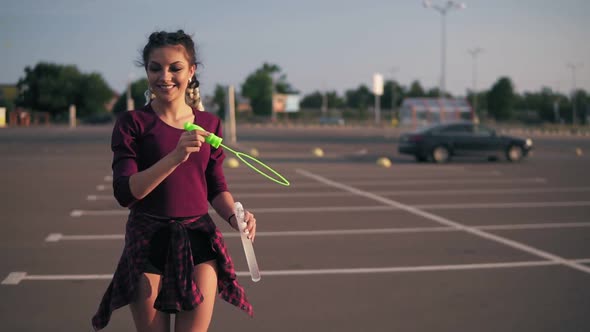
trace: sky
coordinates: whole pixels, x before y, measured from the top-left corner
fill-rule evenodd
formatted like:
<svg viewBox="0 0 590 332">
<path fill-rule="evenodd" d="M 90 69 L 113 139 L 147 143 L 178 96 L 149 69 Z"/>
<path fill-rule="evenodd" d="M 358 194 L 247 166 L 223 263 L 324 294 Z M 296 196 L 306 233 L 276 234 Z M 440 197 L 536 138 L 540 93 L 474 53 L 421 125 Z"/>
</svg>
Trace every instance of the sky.
<svg viewBox="0 0 590 332">
<path fill-rule="evenodd" d="M 134 64 L 152 31 L 181 29 L 192 35 L 197 45 L 198 73 L 203 93 L 212 94 L 216 84 L 233 85 L 239 90 L 248 75 L 267 62 L 277 64 L 293 87 L 304 95 L 317 91 L 336 91 L 341 94 L 362 84 L 371 88 L 373 75 L 380 72 L 386 80 L 394 79 L 407 87 L 416 79 L 427 89 L 439 86 L 441 74 L 442 16 L 437 10 L 424 8 L 421 0 L 370 0 L 360 1 L 338 0 L 305 0 L 293 1 L 271 0 L 228 1 L 78 0 L 0 0 L 0 84 L 14 84 L 22 77 L 26 66 L 33 67 L 41 61 L 76 66 L 84 73 L 99 72 L 114 91 L 122 93 L 128 81 L 145 77 L 145 71 Z M 539 91 L 543 86 L 568 94 L 574 86 L 573 73 L 567 64 L 575 64 L 576 87 L 590 91 L 590 0 L 465 0 L 466 9 L 449 11 L 446 16 L 446 88 L 455 95 L 465 95 L 468 89 L 487 90 L 502 76 L 510 77 L 518 93 Z M 471 57 L 468 49 L 483 48 L 477 57 Z M 446 1 L 432 0 L 433 4 L 444 5 Z"/>
</svg>

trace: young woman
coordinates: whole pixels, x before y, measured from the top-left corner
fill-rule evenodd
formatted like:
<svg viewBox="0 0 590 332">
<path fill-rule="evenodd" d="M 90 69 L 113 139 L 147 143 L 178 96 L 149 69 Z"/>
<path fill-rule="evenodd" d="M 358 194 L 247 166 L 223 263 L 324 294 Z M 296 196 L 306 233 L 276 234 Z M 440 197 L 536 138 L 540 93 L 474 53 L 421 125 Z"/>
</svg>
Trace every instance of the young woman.
<svg viewBox="0 0 590 332">
<path fill-rule="evenodd" d="M 112 135 L 114 196 L 121 205 L 131 209 L 126 227 L 125 247 L 113 278 L 92 321 L 95 331 L 107 326 L 113 310 L 129 304 L 137 331 L 145 332 L 170 331 L 170 316 L 175 313 L 175 332 L 207 331 L 210 322 L 217 293 L 224 299 L 252 315 L 252 308 L 236 278 L 233 264 L 219 232 L 208 213 L 208 204 L 237 231 L 237 222 L 233 212 L 234 200 L 227 187 L 222 167 L 224 156 L 223 150 L 213 148 L 203 140 L 210 132 L 222 137 L 220 118 L 202 111 L 196 76 L 197 59 L 193 39 L 181 30 L 175 32 L 153 32 L 142 54 L 142 62 L 147 74 L 151 99 L 143 108 L 123 114 L 116 122 Z M 256 233 L 256 220 L 253 214 L 246 212 L 247 232 L 253 241 Z M 182 129 L 185 122 L 195 123 L 207 131 L 186 132 Z"/>
</svg>

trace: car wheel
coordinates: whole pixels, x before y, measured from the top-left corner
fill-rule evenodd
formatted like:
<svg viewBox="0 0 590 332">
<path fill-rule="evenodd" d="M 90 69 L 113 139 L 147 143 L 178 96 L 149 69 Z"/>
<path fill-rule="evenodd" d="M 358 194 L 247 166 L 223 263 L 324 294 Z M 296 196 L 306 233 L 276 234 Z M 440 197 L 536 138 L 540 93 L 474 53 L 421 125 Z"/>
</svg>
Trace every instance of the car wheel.
<svg viewBox="0 0 590 332">
<path fill-rule="evenodd" d="M 431 154 L 432 160 L 436 163 L 444 163 L 450 160 L 450 153 L 448 148 L 444 146 L 438 146 L 433 149 Z"/>
<path fill-rule="evenodd" d="M 520 146 L 514 145 L 509 146 L 509 147 L 506 152 L 506 156 L 509 161 L 514 162 L 520 161 L 523 157 L 523 150 Z"/>
</svg>

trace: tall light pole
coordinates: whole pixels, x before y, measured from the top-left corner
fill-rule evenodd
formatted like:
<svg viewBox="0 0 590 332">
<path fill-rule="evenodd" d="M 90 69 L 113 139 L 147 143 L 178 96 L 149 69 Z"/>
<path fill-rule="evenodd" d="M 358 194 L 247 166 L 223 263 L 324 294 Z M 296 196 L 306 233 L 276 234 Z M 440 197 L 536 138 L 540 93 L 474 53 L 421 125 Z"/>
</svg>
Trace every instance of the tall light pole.
<svg viewBox="0 0 590 332">
<path fill-rule="evenodd" d="M 472 75 L 473 93 L 473 109 L 476 115 L 478 114 L 477 111 L 477 99 L 478 95 L 477 90 L 477 57 L 482 51 L 483 53 L 483 49 L 476 47 L 476 48 L 468 50 L 468 53 L 472 56 L 473 60 L 473 71 Z"/>
<path fill-rule="evenodd" d="M 276 92 L 275 85 L 275 80 L 276 82 L 275 76 L 275 72 L 271 72 L 270 74 L 271 86 L 271 121 L 272 123 L 276 122 L 277 118 L 277 116 L 274 103 L 274 97 Z"/>
<path fill-rule="evenodd" d="M 446 90 L 446 25 L 446 15 L 450 10 L 455 9 L 466 9 L 466 3 L 458 3 L 458 2 L 449 0 L 443 6 L 434 4 L 429 0 L 424 0 L 422 5 L 426 8 L 430 8 L 435 10 L 441 14 L 441 28 L 442 32 L 441 43 L 441 75 L 440 82 L 439 97 L 444 97 Z"/>
<path fill-rule="evenodd" d="M 322 97 L 322 101 L 321 110 L 322 117 L 327 117 L 328 111 L 328 91 L 324 91 L 323 93 L 320 93 Z"/>
<path fill-rule="evenodd" d="M 126 92 L 126 100 L 127 110 L 130 111 L 134 110 L 135 108 L 134 101 L 132 97 L 131 90 L 132 81 L 134 76 L 131 72 L 128 76 Z"/>
<path fill-rule="evenodd" d="M 392 67 L 391 72 L 391 78 L 392 82 L 391 87 L 391 120 L 395 119 L 394 118 L 395 112 L 395 98 L 396 100 L 395 91 L 395 75 L 398 71 L 398 67 Z"/>
<path fill-rule="evenodd" d="M 576 70 L 582 66 L 581 62 L 576 64 L 571 63 L 567 63 L 567 67 L 571 69 L 572 73 L 572 92 L 571 96 L 572 110 L 572 124 L 575 125 L 576 123 L 576 104 L 575 99 L 577 86 L 576 88 Z"/>
</svg>

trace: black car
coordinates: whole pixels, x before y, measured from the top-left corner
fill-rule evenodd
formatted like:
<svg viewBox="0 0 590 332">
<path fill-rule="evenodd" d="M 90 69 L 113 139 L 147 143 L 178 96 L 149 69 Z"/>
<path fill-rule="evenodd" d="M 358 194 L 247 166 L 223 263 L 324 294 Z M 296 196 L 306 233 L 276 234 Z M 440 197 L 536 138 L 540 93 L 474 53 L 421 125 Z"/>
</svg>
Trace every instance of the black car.
<svg viewBox="0 0 590 332">
<path fill-rule="evenodd" d="M 510 161 L 518 161 L 527 156 L 533 145 L 532 140 L 502 135 L 498 135 L 495 130 L 481 125 L 468 122 L 453 122 L 428 126 L 413 132 L 400 135 L 398 150 L 401 154 L 413 155 L 420 162 L 431 160 L 438 163 L 448 162 L 454 156 L 479 156 L 486 157 L 490 160 L 496 159 L 499 155 L 503 155 Z"/>
</svg>

